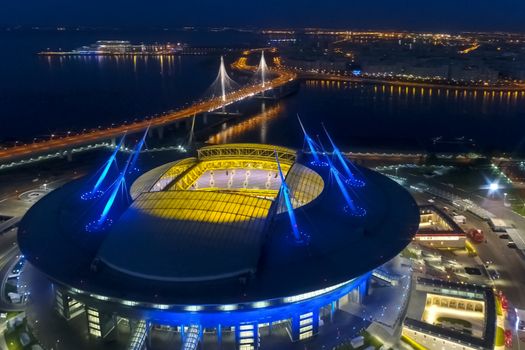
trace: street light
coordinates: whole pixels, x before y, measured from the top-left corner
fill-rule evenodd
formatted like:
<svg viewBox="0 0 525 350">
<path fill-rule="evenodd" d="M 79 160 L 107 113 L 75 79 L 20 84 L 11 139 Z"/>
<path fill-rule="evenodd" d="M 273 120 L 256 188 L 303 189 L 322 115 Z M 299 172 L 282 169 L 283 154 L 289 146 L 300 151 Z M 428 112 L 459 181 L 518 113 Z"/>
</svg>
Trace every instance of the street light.
<svg viewBox="0 0 525 350">
<path fill-rule="evenodd" d="M 496 182 L 491 182 L 489 185 L 489 190 L 490 192 L 494 192 L 499 190 L 499 184 Z"/>
</svg>

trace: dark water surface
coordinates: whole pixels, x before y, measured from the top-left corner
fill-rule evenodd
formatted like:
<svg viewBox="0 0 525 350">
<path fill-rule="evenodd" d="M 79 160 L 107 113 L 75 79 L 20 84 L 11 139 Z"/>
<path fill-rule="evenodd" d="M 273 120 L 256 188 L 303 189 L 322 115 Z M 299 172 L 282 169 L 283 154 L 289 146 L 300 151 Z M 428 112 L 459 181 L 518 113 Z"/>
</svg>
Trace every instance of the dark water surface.
<svg viewBox="0 0 525 350">
<path fill-rule="evenodd" d="M 0 43 L 3 50 L 0 61 L 0 140 L 6 141 L 19 139 L 30 140 L 34 137 L 70 130 L 79 130 L 140 118 L 176 108 L 202 97 L 217 74 L 218 56 L 145 57 L 141 58 L 93 57 L 40 57 L 34 53 L 47 48 L 68 50 L 100 40 L 118 39 L 139 42 L 184 42 L 194 46 L 222 46 L 253 47 L 261 45 L 263 40 L 254 34 L 229 32 L 211 33 L 179 32 L 32 32 L 0 33 Z M 303 83 L 297 93 L 278 102 L 265 102 L 264 110 L 273 112 L 250 121 L 245 119 L 231 122 L 221 128 L 223 132 L 210 140 L 216 142 L 267 142 L 297 147 L 303 143 L 296 117 L 298 112 L 312 135 L 322 132 L 320 123 L 324 122 L 342 147 L 406 150 L 436 149 L 441 150 L 525 153 L 525 93 L 488 93 L 457 90 L 418 88 L 308 81 Z M 252 101 L 252 110 L 262 110 L 261 101 Z M 440 137 L 436 143 L 431 140 Z"/>
<path fill-rule="evenodd" d="M 47 48 L 66 51 L 101 40 L 129 40 L 133 43 L 176 42 L 190 43 L 194 46 L 216 47 L 223 46 L 250 47 L 259 43 L 250 33 L 223 32 L 217 33 L 177 32 L 124 32 L 118 31 L 70 32 L 34 32 L 0 32 L 0 46 L 2 50 L 0 57 L 0 120 L 2 124 L 0 139 L 27 139 L 36 136 L 95 127 L 140 118 L 181 106 L 202 97 L 209 85 L 213 82 L 218 70 L 219 58 L 213 55 L 207 56 L 123 57 L 44 57 L 35 54 Z"/>
<path fill-rule="evenodd" d="M 223 132 L 224 142 L 251 141 L 262 141 L 296 146 L 302 143 L 302 135 L 299 128 L 296 115 L 300 114 L 302 120 L 312 135 L 322 134 L 322 122 L 343 147 L 357 149 L 430 150 L 443 151 L 514 152 L 525 153 L 525 93 L 497 93 L 440 89 L 396 87 L 379 85 L 313 81 L 308 81 L 302 84 L 300 93 L 279 102 L 280 116 L 267 118 L 260 128 L 253 128 L 229 137 L 227 132 Z"/>
</svg>

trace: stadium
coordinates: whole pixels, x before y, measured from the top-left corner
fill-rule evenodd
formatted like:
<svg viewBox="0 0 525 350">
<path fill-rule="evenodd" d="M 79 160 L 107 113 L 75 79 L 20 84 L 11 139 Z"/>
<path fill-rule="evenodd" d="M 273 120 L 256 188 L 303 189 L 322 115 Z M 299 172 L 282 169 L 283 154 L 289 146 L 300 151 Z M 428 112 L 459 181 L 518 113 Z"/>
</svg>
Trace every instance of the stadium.
<svg viewBox="0 0 525 350">
<path fill-rule="evenodd" d="M 182 349 L 195 349 L 200 341 L 213 342 L 225 349 L 256 349 L 272 342 L 279 332 L 287 334 L 288 342 L 305 341 L 319 333 L 325 321 L 344 303 L 359 302 L 366 294 L 370 278 L 384 264 L 399 254 L 412 239 L 419 225 L 419 210 L 409 193 L 392 180 L 374 171 L 347 161 L 332 142 L 333 150 L 329 153 L 311 148 L 307 151 L 298 151 L 278 146 L 258 144 L 232 144 L 208 146 L 198 149 L 194 157 L 179 159 L 142 172 L 135 169 L 135 162 L 143 144 L 138 145 L 118 172 L 113 167 L 120 144 L 99 172 L 92 177 L 76 180 L 49 194 L 31 208 L 21 222 L 18 239 L 20 247 L 28 261 L 52 282 L 56 310 L 67 320 L 85 314 L 87 330 L 92 337 L 105 339 L 122 319 L 130 324 L 129 349 L 143 349 L 152 329 L 160 326 L 172 329 Z"/>
</svg>

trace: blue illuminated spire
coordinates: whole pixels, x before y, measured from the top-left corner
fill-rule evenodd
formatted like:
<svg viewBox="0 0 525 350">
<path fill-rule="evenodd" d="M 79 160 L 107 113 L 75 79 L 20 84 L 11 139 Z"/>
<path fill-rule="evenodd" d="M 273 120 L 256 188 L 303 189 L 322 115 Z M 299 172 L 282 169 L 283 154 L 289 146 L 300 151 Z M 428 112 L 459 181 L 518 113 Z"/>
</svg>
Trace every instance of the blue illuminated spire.
<svg viewBox="0 0 525 350">
<path fill-rule="evenodd" d="M 82 195 L 82 199 L 90 199 L 98 197 L 104 193 L 100 189 L 100 187 L 107 176 L 112 164 L 116 161 L 116 156 L 118 152 L 121 148 L 125 138 L 125 134 L 121 139 L 119 143 L 115 148 L 111 155 L 108 159 L 104 165 L 102 170 L 92 190 Z"/>
<path fill-rule="evenodd" d="M 347 178 L 346 182 L 350 185 L 356 187 L 362 187 L 365 185 L 364 181 L 357 179 L 348 166 L 347 162 L 348 162 L 342 154 L 332 139 L 327 130 L 323 124 L 322 126 L 333 149 L 333 153 L 335 154 L 343 168 L 346 174 Z"/>
<path fill-rule="evenodd" d="M 111 225 L 112 221 L 108 216 L 111 209 L 114 205 L 117 195 L 122 188 L 123 192 L 125 190 L 126 178 L 125 180 L 126 175 L 130 170 L 137 160 L 139 154 L 143 146 L 144 142 L 147 133 L 147 129 L 145 133 L 139 143 L 135 147 L 133 151 L 129 156 L 123 169 L 120 173 L 119 176 L 113 184 L 112 187 L 112 191 L 107 201 L 104 206 L 103 210 L 98 220 L 94 221 L 90 223 L 86 226 L 86 230 L 91 232 L 94 231 L 100 231 Z"/>
<path fill-rule="evenodd" d="M 326 155 L 326 159 L 329 165 L 331 174 L 332 174 L 346 203 L 345 211 L 354 216 L 363 216 L 366 214 L 366 210 L 356 205 L 350 195 L 345 185 L 345 181 L 343 181 L 343 177 L 339 171 L 335 167 L 329 155 Z M 324 148 L 321 143 L 321 146 L 324 152 Z"/>
<path fill-rule="evenodd" d="M 135 170 L 135 166 L 140 153 L 145 142 L 146 137 L 150 127 L 149 125 L 148 127 L 145 131 L 141 139 L 137 145 L 135 149 L 133 158 L 132 159 L 128 170 L 131 172 L 134 170 Z"/>
<path fill-rule="evenodd" d="M 123 174 L 121 174 L 114 184 L 113 190 L 108 200 L 105 205 L 100 217 L 97 221 L 97 227 L 102 228 L 107 221 L 107 216 L 110 210 L 113 206 L 114 202 L 119 191 L 122 186 L 123 180 L 124 182 Z"/>
<path fill-rule="evenodd" d="M 307 133 L 305 129 L 299 116 L 298 114 L 297 116 L 298 120 L 304 135 L 305 139 L 306 142 L 314 160 L 310 163 L 313 165 L 318 166 L 326 166 L 326 163 L 321 161 L 319 157 L 318 153 L 316 149 L 315 144 L 311 138 Z"/>
<path fill-rule="evenodd" d="M 276 151 L 274 151 L 279 173 L 281 180 L 281 192 L 283 195 L 292 228 L 292 232 L 297 243 L 298 242 L 302 242 L 301 234 L 300 234 L 297 223 L 292 203 L 290 197 L 289 189 L 285 181 L 285 178 L 282 172 L 281 166 L 279 161 L 278 156 Z"/>
</svg>

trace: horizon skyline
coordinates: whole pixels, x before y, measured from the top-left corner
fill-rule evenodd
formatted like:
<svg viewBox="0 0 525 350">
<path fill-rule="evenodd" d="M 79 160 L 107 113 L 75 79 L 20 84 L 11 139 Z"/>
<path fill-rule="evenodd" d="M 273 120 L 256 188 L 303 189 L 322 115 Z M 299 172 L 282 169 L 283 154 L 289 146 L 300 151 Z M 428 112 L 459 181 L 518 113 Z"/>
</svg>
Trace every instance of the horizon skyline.
<svg viewBox="0 0 525 350">
<path fill-rule="evenodd" d="M 525 34 L 525 27 L 523 31 L 515 30 L 459 30 L 419 29 L 397 28 L 364 28 L 337 26 L 332 27 L 328 26 L 295 26 L 291 27 L 279 26 L 217 26 L 207 25 L 189 26 L 161 26 L 147 25 L 133 26 L 79 25 L 63 25 L 59 24 L 53 25 L 37 25 L 39 24 L 12 25 L 0 24 L 0 29 L 7 29 L 16 30 L 20 29 L 27 30 L 44 30 L 55 31 L 63 28 L 67 30 L 120 30 L 125 31 L 130 30 L 172 30 L 181 31 L 221 29 L 234 31 L 249 30 L 257 31 L 266 30 L 284 31 L 286 30 L 295 31 L 306 30 L 339 31 L 372 32 L 376 31 L 381 32 L 429 33 L 438 34 L 494 34 L 498 33 L 507 34 Z"/>
<path fill-rule="evenodd" d="M 399 29 L 411 31 L 446 31 L 450 32 L 481 31 L 525 32 L 523 21 L 525 17 L 525 3 L 508 0 L 500 1 L 496 4 L 489 0 L 447 0 L 423 3 L 413 0 L 404 0 L 395 3 L 387 0 L 377 0 L 365 3 L 348 2 L 343 4 L 336 0 L 326 0 L 321 4 L 311 1 L 290 0 L 284 3 L 274 0 L 270 0 L 262 6 L 258 3 L 247 3 L 237 0 L 221 3 L 210 0 L 201 0 L 194 3 L 173 3 L 162 0 L 155 0 L 146 6 L 135 0 L 127 1 L 117 0 L 109 4 L 96 0 L 86 3 L 70 3 L 64 0 L 52 0 L 44 2 L 36 0 L 28 0 L 22 4 L 17 2 L 4 4 L 0 16 L 0 26 L 65 26 L 138 28 L 151 27 L 210 27 L 321 28 L 345 28 L 386 30 Z"/>
</svg>

